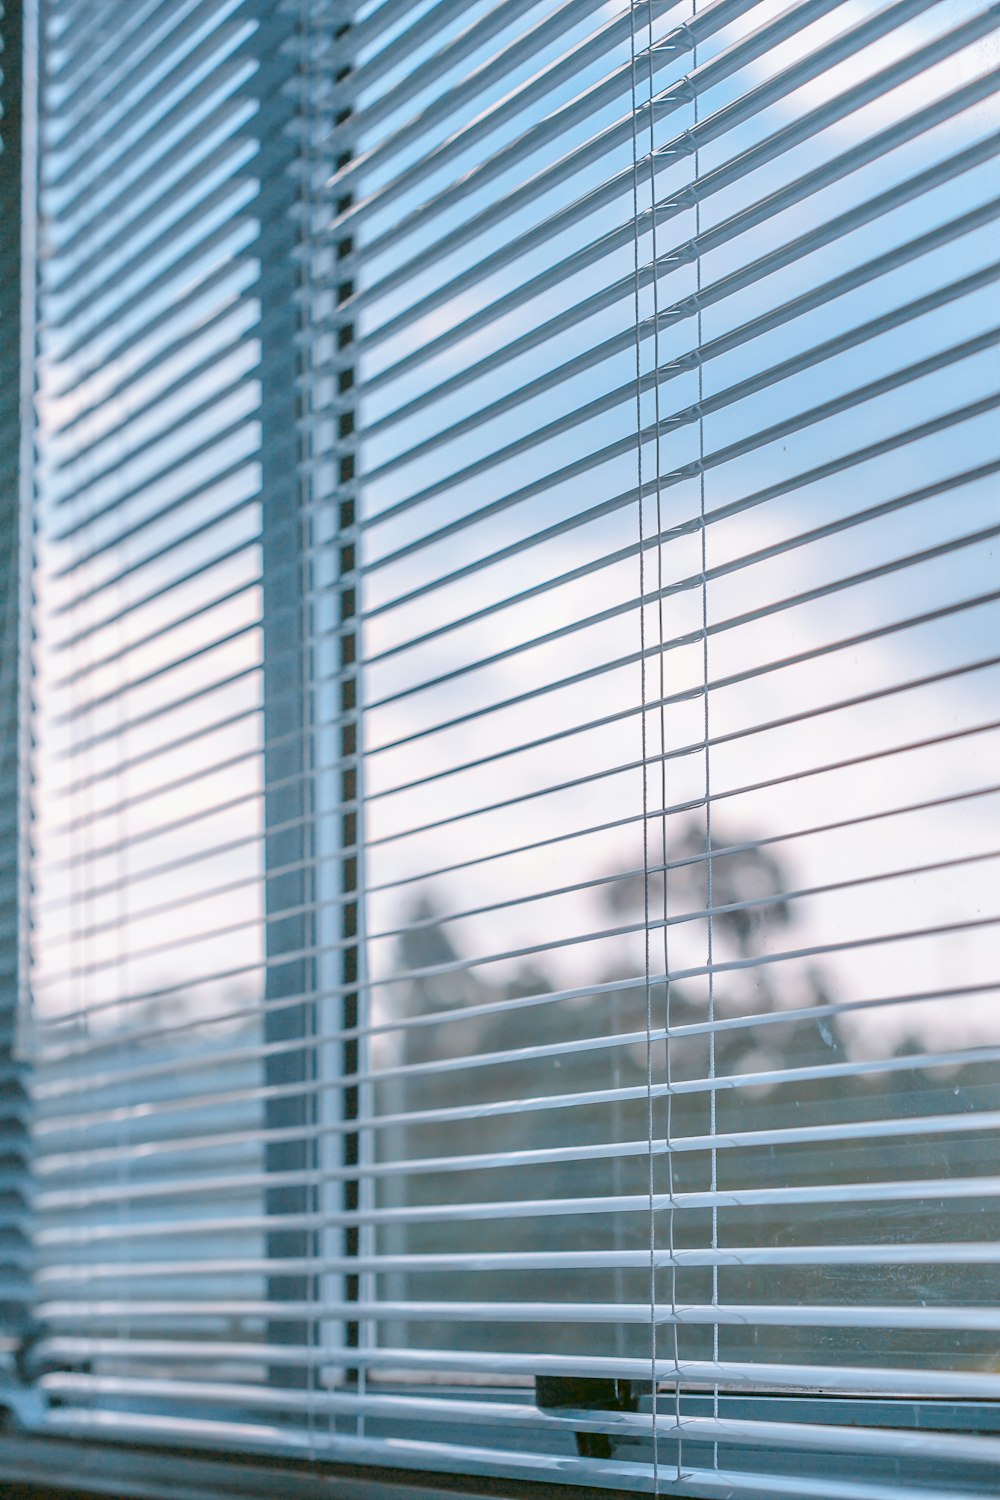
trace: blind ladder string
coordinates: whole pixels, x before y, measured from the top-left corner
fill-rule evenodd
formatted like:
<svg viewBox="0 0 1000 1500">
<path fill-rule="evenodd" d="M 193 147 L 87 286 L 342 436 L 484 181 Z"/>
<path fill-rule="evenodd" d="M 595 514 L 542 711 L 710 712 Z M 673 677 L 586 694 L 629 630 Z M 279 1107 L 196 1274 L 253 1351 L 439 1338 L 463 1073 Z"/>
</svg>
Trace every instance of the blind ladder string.
<svg viewBox="0 0 1000 1500">
<path fill-rule="evenodd" d="M 642 403 L 639 217 L 639 155 L 637 135 L 637 50 L 636 45 L 637 11 L 640 0 L 630 0 L 629 32 L 633 222 L 633 293 L 635 332 L 635 384 L 639 597 L 641 741 L 644 984 L 646 1008 L 645 1028 L 648 1217 L 649 1233 L 650 1375 L 653 1494 L 659 1495 L 659 1468 L 657 1414 L 657 1374 L 655 1164 L 653 1145 L 653 1013 L 651 973 L 649 824 L 646 685 L 645 558 Z"/>
<path fill-rule="evenodd" d="M 649 94 L 648 127 L 648 152 L 650 197 L 653 366 L 655 496 L 657 584 L 659 765 L 660 775 L 660 847 L 658 861 L 661 870 L 662 971 L 664 975 L 664 1063 L 666 1083 L 665 1108 L 666 1167 L 668 1200 L 667 1231 L 673 1365 L 673 1413 L 676 1432 L 676 1480 L 681 1481 L 683 1456 L 680 1399 L 680 1338 L 677 1314 L 677 1282 L 674 1167 L 672 1141 L 673 1118 L 671 1024 L 671 985 L 669 961 L 668 882 L 666 687 L 663 538 L 662 457 L 661 447 L 659 254 L 657 238 L 657 208 L 653 53 L 654 41 L 652 0 L 646 0 L 646 57 Z"/>
<path fill-rule="evenodd" d="M 301 250 L 299 282 L 300 300 L 300 326 L 305 336 L 301 358 L 305 376 L 302 395 L 306 411 L 311 418 L 315 385 L 312 373 L 312 350 L 308 337 L 315 304 L 311 245 L 313 210 L 313 82 L 311 58 L 313 34 L 312 0 L 299 0 L 297 65 L 300 109 L 299 161 L 301 168 L 299 191 Z M 308 1158 L 307 1201 L 311 1215 L 321 1212 L 318 1155 L 321 1145 L 318 1133 L 319 1093 L 317 1087 L 317 999 L 311 997 L 306 1008 L 309 1049 L 309 1075 L 308 1124 L 304 1135 Z M 298 580 L 302 593 L 303 624 L 307 635 L 313 636 L 314 603 L 310 596 L 309 527 L 310 477 L 312 473 L 310 428 L 305 426 L 299 438 L 298 453 L 301 467 L 297 498 L 301 511 L 299 521 L 299 544 L 303 549 Z M 323 1335 L 319 1317 L 322 1283 L 317 1271 L 319 1231 L 310 1233 L 307 1252 L 310 1271 L 304 1281 L 310 1314 L 306 1320 L 310 1348 L 315 1351 Z M 310 1359 L 306 1368 L 307 1402 L 306 1422 L 309 1458 L 317 1458 L 317 1361 Z M 316 732 L 312 690 L 303 692 L 303 754 L 309 763 Z M 304 667 L 305 681 L 311 684 L 314 649 L 311 642 L 303 647 L 309 658 Z M 310 807 L 315 790 L 309 785 Z M 309 966 L 314 972 L 317 962 L 314 958 Z M 306 896 L 307 902 L 315 893 L 311 889 Z M 266 979 L 261 989 L 266 995 Z"/>
<path fill-rule="evenodd" d="M 114 817 L 117 837 L 114 956 L 107 969 L 114 978 L 113 989 L 123 1003 L 126 1037 L 124 1055 L 126 1073 L 135 1053 L 132 1018 L 134 1001 L 129 987 L 128 876 L 129 802 L 126 794 L 120 798 Z M 118 616 L 115 631 L 117 646 L 116 678 L 117 686 L 113 747 L 115 784 L 126 778 L 128 731 L 126 702 L 130 674 L 128 639 L 130 583 L 127 577 L 117 586 Z M 118 1139 L 124 1144 L 115 1171 L 117 1190 L 116 1221 L 120 1234 L 116 1258 L 128 1268 L 132 1258 L 132 1237 L 125 1231 L 130 1221 L 129 1203 L 132 1162 L 132 1116 L 126 1113 Z M 124 487 L 120 472 L 128 457 L 128 399 L 120 392 L 111 403 L 112 441 L 117 457 L 115 490 L 120 500 Z M 85 964 L 88 943 L 96 953 L 100 943 L 91 918 L 95 903 L 94 870 L 84 880 L 83 910 L 91 928 L 84 941 L 84 964 L 73 977 L 77 985 L 82 978 L 85 992 L 99 988 L 99 970 Z M 129 1314 L 130 1284 L 127 1278 L 115 1321 L 116 1337 L 124 1348 L 131 1340 L 131 1320 Z M 88 787 L 89 829 L 94 827 L 95 793 L 93 785 Z M 91 770 L 95 763 L 95 745 L 87 744 L 85 765 Z M 99 1071 L 99 1059 L 89 1058 L 85 1070 L 89 1078 Z M 131 543 L 126 532 L 123 548 L 126 565 L 130 559 Z M 92 721 L 95 709 L 88 703 L 83 725 Z M 93 601 L 89 602 L 84 618 L 93 621 Z M 93 653 L 92 642 L 84 648 L 84 661 Z"/>
<path fill-rule="evenodd" d="M 132 667 L 128 647 L 132 608 L 130 598 L 132 587 L 129 565 L 132 559 L 132 542 L 126 531 L 123 547 L 125 577 L 119 587 L 121 604 L 117 629 L 119 649 L 116 737 L 116 780 L 124 780 L 123 793 L 116 819 L 119 843 L 117 866 L 118 890 L 116 894 L 117 918 L 115 974 L 125 1001 L 126 1028 L 128 1036 L 125 1053 L 126 1068 L 135 1053 L 134 1030 L 129 956 L 131 943 L 129 913 L 132 904 L 129 887 L 129 846 L 128 753 L 129 733 L 126 703 Z M 131 1115 L 124 1120 L 125 1151 L 119 1166 L 119 1224 L 130 1218 L 129 1188 L 132 1168 L 133 1131 Z M 119 456 L 117 489 L 120 497 L 124 488 L 123 473 L 128 454 L 129 397 L 125 392 L 116 402 L 119 421 L 117 440 Z M 126 1347 L 132 1336 L 129 1306 L 130 1292 L 126 1290 L 118 1335 Z M 126 1236 L 118 1257 L 128 1266 L 132 1261 L 131 1237 Z"/>
<path fill-rule="evenodd" d="M 716 1078 L 716 1029 L 713 908 L 714 898 L 709 669 L 708 579 L 704 418 L 704 363 L 699 357 L 697 365 L 698 404 L 699 501 L 702 626 L 703 722 L 705 753 L 704 801 L 705 805 L 706 960 L 709 1034 L 709 1079 Z M 711 1300 L 713 1308 L 719 1306 L 719 1268 L 717 1256 L 719 1245 L 718 1201 L 711 1208 L 711 1244 L 714 1257 L 711 1272 Z M 700 352 L 703 344 L 702 261 L 700 248 L 695 260 L 696 294 L 696 345 Z M 717 1132 L 717 1090 L 712 1087 L 709 1091 L 709 1133 L 714 1142 Z M 718 1149 L 713 1143 L 710 1153 L 710 1190 L 714 1196 L 718 1190 Z M 695 192 L 695 239 L 700 247 L 702 230 L 702 209 L 700 193 Z M 712 1325 L 713 1363 L 718 1369 L 720 1358 L 719 1323 L 717 1319 Z M 720 1389 L 717 1379 L 713 1386 L 713 1417 L 718 1423 Z M 693 101 L 694 127 L 696 138 L 700 114 L 700 99 L 697 91 Z M 696 149 L 694 155 L 695 187 L 700 182 L 700 151 Z M 713 1468 L 719 1468 L 719 1445 L 713 1443 Z M 698 45 L 696 37 L 692 52 L 692 65 L 696 70 L 698 62 Z M 692 20 L 697 18 L 699 0 L 692 0 Z"/>
</svg>

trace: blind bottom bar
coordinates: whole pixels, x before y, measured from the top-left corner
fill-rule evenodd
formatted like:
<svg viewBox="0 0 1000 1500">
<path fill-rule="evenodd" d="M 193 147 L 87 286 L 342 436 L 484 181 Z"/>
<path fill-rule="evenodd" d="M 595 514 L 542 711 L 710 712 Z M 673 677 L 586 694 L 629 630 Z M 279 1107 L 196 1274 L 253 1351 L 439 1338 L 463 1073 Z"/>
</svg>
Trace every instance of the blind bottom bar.
<svg viewBox="0 0 1000 1500">
<path fill-rule="evenodd" d="M 107 1378 L 77 1375 L 44 1377 L 42 1385 L 49 1394 L 79 1399 L 95 1396 L 208 1404 L 221 1403 L 235 1407 L 312 1412 L 317 1415 L 341 1414 L 488 1426 L 597 1432 L 648 1437 L 654 1428 L 651 1411 L 623 1412 L 562 1409 L 558 1413 L 516 1400 L 369 1393 L 364 1394 L 252 1388 L 206 1382 Z M 1000 1464 L 1000 1438 L 965 1432 L 933 1431 L 814 1422 L 688 1415 L 678 1422 L 673 1413 L 659 1412 L 656 1421 L 657 1439 L 815 1449 L 848 1453 Z"/>
<path fill-rule="evenodd" d="M 568 1481 L 616 1490 L 648 1493 L 654 1491 L 653 1464 L 612 1459 L 590 1459 L 543 1452 L 517 1452 L 398 1438 L 383 1441 L 286 1429 L 270 1425 L 89 1411 L 67 1408 L 49 1413 L 44 1428 L 54 1433 L 115 1437 L 220 1449 L 264 1452 L 406 1468 L 431 1468 L 444 1472 L 488 1476 L 507 1475 L 551 1482 Z M 944 1489 L 906 1483 L 887 1485 L 876 1482 L 778 1475 L 684 1465 L 680 1486 L 675 1492 L 695 1496 L 788 1496 L 798 1500 L 957 1500 L 954 1486 Z"/>
</svg>

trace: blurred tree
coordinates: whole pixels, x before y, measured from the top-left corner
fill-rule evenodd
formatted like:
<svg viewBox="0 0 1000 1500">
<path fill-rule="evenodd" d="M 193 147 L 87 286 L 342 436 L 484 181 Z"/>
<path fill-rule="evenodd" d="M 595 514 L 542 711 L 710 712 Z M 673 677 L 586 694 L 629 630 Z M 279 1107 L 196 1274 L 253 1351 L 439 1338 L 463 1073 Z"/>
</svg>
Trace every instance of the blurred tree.
<svg viewBox="0 0 1000 1500">
<path fill-rule="evenodd" d="M 718 1211 L 685 1206 L 656 1215 L 660 1247 L 800 1247 L 801 1264 L 728 1265 L 661 1272 L 657 1297 L 665 1303 L 854 1304 L 863 1285 L 867 1300 L 955 1301 L 965 1269 L 950 1265 L 870 1265 L 827 1252 L 834 1246 L 867 1245 L 887 1221 L 837 1186 L 886 1180 L 946 1179 L 951 1171 L 989 1170 L 981 1135 L 913 1137 L 894 1125 L 907 1116 L 1000 1106 L 998 1084 L 973 1062 L 946 1078 L 922 1067 L 923 1044 L 904 1040 L 884 1071 L 851 1071 L 851 1051 L 823 969 L 814 964 L 765 962 L 717 974 L 710 1026 L 707 983 L 696 979 L 671 984 L 668 1041 L 652 1047 L 656 1191 L 682 1194 L 719 1187 Z M 430 1166 L 385 1180 L 381 1202 L 399 1207 L 441 1205 L 441 1217 L 393 1228 L 382 1244 L 396 1251 L 619 1251 L 648 1249 L 648 1114 L 645 986 L 613 984 L 627 970 L 609 960 L 592 993 L 556 999 L 557 979 L 536 961 L 494 984 L 461 969 L 399 985 L 398 1014 L 417 1017 L 468 1006 L 470 1018 L 403 1029 L 402 1068 L 380 1086 L 377 1107 L 409 1117 L 396 1130 L 378 1132 L 384 1156 L 407 1160 L 458 1159 L 456 1170 Z M 787 870 L 769 847 L 716 829 L 711 896 L 714 960 L 751 960 L 786 947 L 797 917 Z M 777 1361 L 834 1357 L 860 1364 L 947 1356 L 948 1334 L 909 1336 L 850 1327 L 798 1328 L 751 1323 L 720 1329 L 719 1356 Z M 394 1279 L 392 1296 L 641 1303 L 648 1297 L 648 1272 L 536 1270 L 449 1275 L 446 1291 L 418 1275 Z M 473 1333 L 467 1323 L 386 1328 L 384 1336 L 430 1346 L 484 1339 L 490 1347 L 642 1353 L 648 1335 L 640 1325 L 605 1328 L 574 1323 L 545 1330 L 511 1321 Z M 703 829 L 692 821 L 671 848 L 668 914 L 704 953 L 707 870 Z M 930 1190 L 892 1203 L 894 1243 L 976 1237 L 975 1212 Z M 397 943 L 396 973 L 450 963 L 462 956 L 425 895 Z M 605 884 L 601 903 L 611 929 L 641 920 L 648 894 L 641 872 Z M 635 1212 L 565 1212 L 559 1200 L 633 1197 Z M 711 1327 L 683 1327 L 677 1343 L 683 1358 L 711 1357 Z M 769 1203 L 729 1206 L 723 1195 L 747 1187 L 778 1190 Z M 448 1205 L 509 1203 L 510 1211 L 449 1219 Z M 820 1202 L 789 1203 L 786 1190 L 827 1184 L 832 1192 Z M 460 1121 L 420 1120 L 425 1113 L 453 1103 L 472 1107 Z M 665 986 L 652 985 L 653 1028 L 668 1021 Z M 540 1004 L 483 1012 L 484 1003 L 536 995 Z M 648 892 L 649 912 L 662 914 L 662 876 L 652 875 Z M 551 1213 L 520 1215 L 524 1199 L 552 1204 Z M 994 1267 L 973 1275 L 996 1283 Z"/>
</svg>

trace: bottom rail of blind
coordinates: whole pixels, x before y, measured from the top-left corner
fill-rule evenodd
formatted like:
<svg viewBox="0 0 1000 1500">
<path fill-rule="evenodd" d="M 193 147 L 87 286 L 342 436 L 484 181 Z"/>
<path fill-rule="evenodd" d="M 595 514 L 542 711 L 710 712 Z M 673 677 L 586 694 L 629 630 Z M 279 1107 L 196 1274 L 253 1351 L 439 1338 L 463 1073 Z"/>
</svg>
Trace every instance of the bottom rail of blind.
<svg viewBox="0 0 1000 1500">
<path fill-rule="evenodd" d="M 396 1495 L 522 1496 L 529 1500 L 607 1492 L 750 1500 L 956 1500 L 959 1496 L 995 1495 L 1000 1403 L 906 1402 L 853 1398 L 831 1401 L 804 1395 L 793 1398 L 721 1397 L 722 1419 L 710 1417 L 711 1396 L 687 1397 L 678 1426 L 671 1396 L 661 1412 L 656 1456 L 650 1438 L 616 1440 L 608 1457 L 579 1454 L 571 1428 L 558 1435 L 509 1432 L 502 1443 L 488 1446 L 468 1415 L 428 1441 L 425 1428 L 372 1421 L 365 1436 L 336 1431 L 321 1416 L 286 1427 L 264 1421 L 64 1405 L 20 1411 L 21 1430 L 0 1434 L 0 1479 L 10 1500 L 43 1484 L 45 1495 L 115 1495 L 121 1500 L 194 1500 L 230 1496 L 375 1500 Z M 832 1439 L 838 1423 L 856 1436 L 859 1422 L 876 1438 L 873 1451 L 846 1452 L 834 1439 L 827 1454 L 809 1445 L 819 1422 L 829 1422 Z M 788 1445 L 795 1423 L 801 1423 L 804 1441 L 800 1451 Z M 891 1437 L 897 1441 L 882 1454 L 876 1436 Z M 774 1446 L 753 1426 L 774 1428 Z M 963 1443 L 965 1462 L 955 1466 L 955 1451 Z M 914 1438 L 908 1455 L 906 1433 Z"/>
</svg>

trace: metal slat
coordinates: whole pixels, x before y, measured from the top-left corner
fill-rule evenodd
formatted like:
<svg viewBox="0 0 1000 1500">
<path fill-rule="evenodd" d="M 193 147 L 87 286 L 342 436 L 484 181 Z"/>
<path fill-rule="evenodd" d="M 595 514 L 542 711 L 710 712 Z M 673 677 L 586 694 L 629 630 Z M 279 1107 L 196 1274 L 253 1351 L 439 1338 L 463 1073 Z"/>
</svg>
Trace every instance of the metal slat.
<svg viewBox="0 0 1000 1500">
<path fill-rule="evenodd" d="M 377 1225 L 435 1224 L 444 1227 L 477 1220 L 514 1222 L 545 1218 L 610 1216 L 722 1209 L 731 1210 L 767 1207 L 816 1208 L 827 1205 L 896 1204 L 931 1202 L 979 1204 L 1000 1197 L 1000 1178 L 981 1177 L 827 1184 L 806 1187 L 729 1189 L 629 1195 L 577 1196 L 453 1203 L 283 1216 L 283 1229 L 340 1227 L 361 1222 Z M 129 1221 L 124 1225 L 83 1222 L 68 1228 L 50 1227 L 40 1232 L 39 1250 L 71 1245 L 79 1252 L 92 1245 L 180 1237 L 191 1239 L 267 1229 L 267 1216 L 251 1214 L 226 1216 Z M 644 1321 L 649 1322 L 650 1308 L 646 1304 Z"/>
<path fill-rule="evenodd" d="M 650 930 L 666 929 L 709 919 L 749 913 L 896 879 L 912 879 L 922 875 L 963 868 L 1000 858 L 1000 849 L 987 851 L 769 895 L 682 912 L 650 926 Z M 109 1075 L 96 1074 L 54 1087 L 41 1085 L 37 1097 L 42 1100 L 70 1092 L 91 1092 L 114 1083 L 174 1075 L 175 1063 L 121 1069 Z M 301 1049 L 300 1041 L 249 1050 L 241 1049 L 187 1062 L 188 1070 L 197 1070 L 199 1066 L 215 1067 L 248 1057 L 266 1058 L 282 1051 Z M 45 972 L 38 980 L 38 990 L 64 982 L 75 974 L 82 978 L 116 966 L 120 961 L 117 957 Z M 573 946 L 644 930 L 647 923 L 597 930 L 539 945 L 537 951 L 550 952 L 554 947 Z M 572 1045 L 526 1049 L 510 1055 L 527 1059 L 626 1044 L 624 1038 L 601 1037 L 575 1049 Z M 194 941 L 209 941 L 259 925 L 257 916 L 194 934 Z M 461 961 L 461 968 L 472 968 L 525 954 L 525 949 L 507 953 L 471 954 Z M 172 950 L 175 940 L 129 950 L 129 959 L 136 960 Z M 390 1066 L 379 1070 L 376 1076 L 384 1080 L 398 1075 L 439 1071 L 436 1066 L 399 1069 Z M 481 1054 L 464 1060 L 462 1066 L 479 1066 L 503 1059 Z M 657 1028 L 649 1033 L 651 1041 L 664 1041 L 666 1033 Z M 263 920 L 285 920 L 297 910 L 290 907 L 277 916 Z M 440 1067 L 440 1071 L 452 1071 L 455 1065 L 451 1060 Z M 632 1045 L 642 1039 L 638 1033 L 628 1037 Z M 98 929 L 90 928 L 81 935 L 90 936 Z M 344 1081 L 353 1081 L 353 1075 L 344 1074 Z M 346 939 L 332 948 L 348 946 Z M 316 1041 L 327 1040 L 322 1031 Z M 372 934 L 371 942 L 383 935 Z M 202 900 L 215 893 L 205 892 Z"/>
<path fill-rule="evenodd" d="M 759 1146 L 782 1149 L 805 1144 L 853 1143 L 896 1139 L 921 1140 L 964 1134 L 984 1135 L 1000 1130 L 1000 1110 L 891 1120 L 868 1120 L 839 1125 L 749 1130 L 698 1136 L 676 1136 L 650 1144 L 644 1140 L 620 1143 L 424 1158 L 318 1172 L 263 1174 L 243 1171 L 225 1176 L 198 1175 L 155 1182 L 131 1181 L 128 1194 L 130 1203 L 192 1198 L 266 1186 L 286 1186 L 303 1182 L 340 1182 L 359 1169 L 364 1177 L 378 1179 L 517 1168 L 588 1161 L 620 1161 L 630 1158 L 719 1150 L 744 1150 Z M 79 1189 L 45 1187 L 36 1200 L 36 1208 L 55 1215 L 120 1200 L 121 1186 L 100 1185 Z M 68 1153 L 64 1170 L 77 1172 L 91 1165 L 90 1152 Z M 717 1257 L 709 1262 L 694 1260 L 691 1264 L 738 1264 L 734 1255 L 722 1261 L 714 1251 Z M 128 1148 L 122 1148 L 115 1160 L 128 1163 Z M 644 1039 L 644 1033 L 631 1034 L 631 1045 Z M 666 1035 L 658 1031 L 651 1039 L 661 1043 Z M 318 1127 L 311 1138 L 324 1134 Z"/>
<path fill-rule="evenodd" d="M 595 1104 L 613 1104 L 627 1101 L 759 1088 L 765 1085 L 865 1077 L 916 1069 L 954 1069 L 964 1062 L 991 1063 L 1000 1058 L 1000 1048 L 984 1047 L 965 1051 L 961 1050 L 770 1069 L 760 1068 L 751 1073 L 687 1078 L 649 1087 L 633 1086 L 606 1087 L 515 1099 L 481 1100 L 465 1105 L 444 1105 L 408 1111 L 385 1112 L 361 1119 L 364 1128 L 374 1130 L 400 1125 L 413 1126 L 574 1108 Z M 129 1118 L 145 1122 L 197 1109 L 206 1110 L 281 1095 L 291 1084 L 209 1091 L 141 1105 L 123 1105 L 64 1114 L 52 1111 L 40 1115 L 37 1132 L 40 1137 L 122 1123 Z M 934 935 L 942 931 L 966 931 L 998 925 L 1000 916 L 876 938 L 857 945 Z M 320 1080 L 297 1085 L 296 1092 L 323 1094 L 338 1088 L 338 1082 Z M 815 949 L 772 955 L 772 961 L 786 961 L 789 957 L 814 956 Z M 341 1134 L 355 1126 L 342 1121 L 330 1125 L 331 1132 Z M 702 973 L 698 969 L 669 976 L 674 979 Z M 691 1206 L 711 1206 L 710 1200 L 700 1200 Z M 653 975 L 653 982 L 663 983 L 666 975 Z M 611 1200 L 595 1197 L 594 1204 L 602 1204 Z M 633 1208 L 643 1200 L 630 1198 Z M 779 1201 L 766 1198 L 759 1202 Z"/>
<path fill-rule="evenodd" d="M 1000 83 L 1000 70 L 991 70 L 832 157 L 684 243 L 656 257 L 657 265 L 690 263 L 795 204 L 800 203 L 838 181 L 995 94 Z M 613 247 L 609 236 L 604 236 L 527 279 L 516 289 L 462 317 L 367 378 L 364 389 L 370 393 L 395 380 L 523 305 L 525 301 L 545 293 L 586 265 L 592 264 Z M 566 321 L 570 327 L 589 311 L 597 311 L 628 295 L 634 277 L 625 277 L 568 310 Z M 696 207 L 705 197 L 700 181 L 689 188 L 683 208 Z M 655 266 L 640 269 L 640 287 L 651 282 Z M 653 224 L 649 214 L 639 225 L 645 233 Z M 671 200 L 668 218 L 677 212 Z M 539 327 L 552 326 L 539 319 Z M 655 223 L 662 221 L 658 210 Z"/>
<path fill-rule="evenodd" d="M 990 7 L 985 12 L 799 117 L 662 202 L 640 222 L 640 230 L 663 223 L 737 182 L 899 85 L 995 29 L 999 12 Z M 632 178 L 629 169 L 509 242 L 367 333 L 365 346 L 371 350 L 483 280 L 627 192 Z M 517 305 L 632 241 L 636 225 L 629 219 L 548 268 L 540 278 L 525 280 L 513 296 Z M 717 130 L 722 135 L 755 112 L 752 93 L 721 114 L 723 118 L 707 117 L 701 132 L 687 131 L 656 150 L 650 164 L 695 154 L 702 143 L 711 144 Z M 402 263 L 358 293 L 349 306 L 352 314 L 362 310 L 417 275 L 419 263 Z M 850 56 L 863 41 L 860 32 L 877 34 L 896 23 L 879 12 L 824 52 Z M 465 236 L 484 234 L 519 206 L 513 194 L 463 227 Z M 804 65 L 790 71 L 789 92 L 824 70 L 818 61 L 812 75 Z M 756 95 L 761 110 L 783 96 L 779 88 L 761 85 Z M 462 236 L 452 229 L 432 251 L 442 256 L 455 250 Z M 925 10 L 934 0 L 895 0 L 889 11 Z"/>
<path fill-rule="evenodd" d="M 342 1272 L 354 1269 L 376 1273 L 457 1274 L 528 1271 L 647 1269 L 650 1263 L 649 1251 L 567 1251 L 499 1252 L 474 1251 L 445 1254 L 380 1255 L 372 1257 L 310 1257 L 294 1263 L 248 1258 L 221 1260 L 179 1258 L 166 1261 L 97 1262 L 78 1264 L 43 1264 L 35 1275 L 40 1287 L 123 1279 L 131 1281 L 162 1277 L 201 1277 L 205 1275 L 256 1276 L 282 1264 L 290 1271 Z M 874 1245 L 864 1244 L 781 1246 L 749 1245 L 701 1249 L 653 1250 L 654 1266 L 712 1267 L 852 1266 L 993 1265 L 1000 1263 L 1000 1247 L 994 1242 L 937 1242 L 929 1244 Z"/>
<path fill-rule="evenodd" d="M 893 0 L 874 14 L 768 80 L 743 91 L 738 98 L 653 153 L 666 161 L 694 152 L 697 143 L 708 144 L 829 67 L 933 4 L 933 0 Z M 627 143 L 634 129 L 631 112 L 603 132 L 574 149 L 428 248 L 439 255 L 493 229 L 547 190 L 607 155 L 615 147 Z M 794 5 L 707 63 L 655 98 L 657 118 L 691 103 L 692 98 L 798 32 L 800 15 L 810 19 L 836 7 L 826 0 Z M 602 183 L 495 253 L 475 269 L 479 280 L 492 268 L 528 251 L 628 190 L 631 168 L 600 179 Z M 393 244 L 396 233 L 403 238 L 423 227 L 445 209 L 503 169 L 507 158 L 500 153 L 497 166 L 489 159 L 474 174 L 407 216 L 368 245 L 373 257 Z M 416 268 L 413 259 L 400 263 L 360 293 L 355 306 L 366 306 L 413 277 Z M 770 149 L 775 150 L 779 139 L 807 138 L 830 110 L 830 106 L 811 112 L 802 123 L 778 133 Z M 845 113 L 866 97 L 871 85 L 865 82 L 846 95 L 841 106 Z M 969 29 L 954 28 L 970 40 L 991 28 L 970 23 Z M 435 292 L 418 304 L 426 312 L 450 292 Z M 892 68 L 880 77 L 884 88 L 895 72 Z M 913 66 L 919 71 L 924 67 L 924 48 Z M 360 205 L 347 222 L 353 227 Z M 407 308 L 406 320 L 416 315 Z M 376 343 L 380 334 L 368 336 Z"/>
<path fill-rule="evenodd" d="M 807 768 L 798 768 L 789 774 L 763 779 L 715 794 L 716 800 L 721 801 L 797 781 L 807 776 L 820 775 L 866 763 L 987 734 L 1000 729 L 1000 719 L 985 722 L 908 742 L 864 756 L 843 758 Z M 162 1000 L 179 993 L 188 993 L 190 983 L 177 986 L 165 986 L 134 996 L 95 1003 L 82 1009 L 63 1012 L 58 1021 L 63 1024 L 105 1014 L 135 1000 Z M 576 989 L 547 991 L 542 996 L 530 997 L 532 1003 L 550 1003 L 563 998 L 598 994 L 612 990 L 633 988 L 646 982 L 630 977 L 607 984 L 595 984 Z M 257 971 L 258 966 L 243 964 L 206 974 L 201 983 L 213 983 L 236 978 Z M 645 816 L 656 817 L 694 810 L 704 806 L 704 798 L 695 798 L 670 807 L 654 809 Z M 340 996 L 347 986 L 337 985 L 322 988 L 316 995 L 317 1000 Z M 607 830 L 635 823 L 638 819 L 632 814 L 602 825 Z M 653 977 L 653 982 L 662 983 L 666 976 L 662 974 Z M 502 1003 L 513 1007 L 522 1002 L 514 1000 Z M 312 949 L 296 956 L 310 956 Z M 370 981 L 365 988 L 376 987 Z"/>
</svg>

